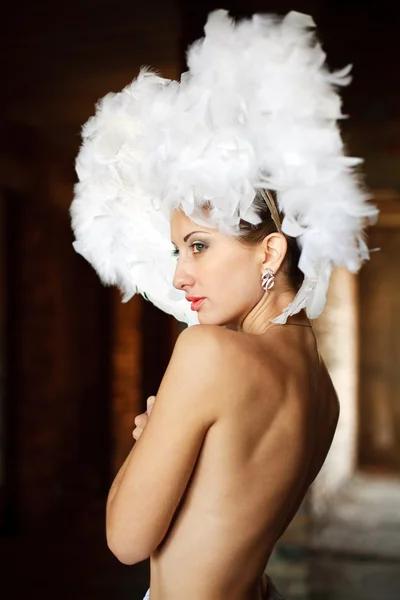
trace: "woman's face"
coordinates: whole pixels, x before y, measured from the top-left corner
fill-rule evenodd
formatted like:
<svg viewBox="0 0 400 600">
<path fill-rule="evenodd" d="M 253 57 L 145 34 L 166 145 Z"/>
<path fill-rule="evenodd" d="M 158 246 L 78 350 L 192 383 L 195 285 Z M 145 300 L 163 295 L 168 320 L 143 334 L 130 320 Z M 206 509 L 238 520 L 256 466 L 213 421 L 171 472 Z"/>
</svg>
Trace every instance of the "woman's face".
<svg viewBox="0 0 400 600">
<path fill-rule="evenodd" d="M 171 217 L 171 240 L 175 248 L 173 253 L 178 258 L 173 283 L 174 287 L 185 292 L 186 297 L 195 297 L 206 298 L 197 308 L 199 322 L 203 324 L 228 325 L 240 325 L 248 314 L 260 300 L 264 293 L 261 284 L 262 262 L 262 253 L 254 247 L 248 247 L 241 244 L 232 236 L 222 234 L 218 229 L 204 227 L 192 222 L 182 211 L 176 210 Z"/>
</svg>

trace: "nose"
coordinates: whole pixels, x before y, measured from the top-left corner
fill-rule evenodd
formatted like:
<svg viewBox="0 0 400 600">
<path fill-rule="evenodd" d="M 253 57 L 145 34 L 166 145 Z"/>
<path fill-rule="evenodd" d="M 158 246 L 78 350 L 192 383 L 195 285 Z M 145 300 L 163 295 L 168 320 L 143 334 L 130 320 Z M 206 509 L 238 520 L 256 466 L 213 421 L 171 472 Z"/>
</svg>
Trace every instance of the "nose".
<svg viewBox="0 0 400 600">
<path fill-rule="evenodd" d="M 195 282 L 193 275 L 192 276 L 180 257 L 177 263 L 173 279 L 173 285 L 176 289 L 181 290 L 185 290 L 185 288 L 192 288 Z"/>
</svg>

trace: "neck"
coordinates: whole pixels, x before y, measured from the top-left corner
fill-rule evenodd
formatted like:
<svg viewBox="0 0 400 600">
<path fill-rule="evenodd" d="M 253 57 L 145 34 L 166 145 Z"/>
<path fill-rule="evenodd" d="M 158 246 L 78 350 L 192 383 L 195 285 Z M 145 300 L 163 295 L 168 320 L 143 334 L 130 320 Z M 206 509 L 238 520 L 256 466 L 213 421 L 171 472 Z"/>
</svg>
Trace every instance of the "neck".
<svg viewBox="0 0 400 600">
<path fill-rule="evenodd" d="M 285 290 L 280 293 L 275 290 L 265 293 L 257 304 L 245 318 L 239 328 L 239 330 L 248 333 L 258 335 L 262 334 L 270 328 L 277 325 L 269 321 L 281 314 L 284 309 L 293 301 L 296 293 L 292 290 Z M 288 317 L 286 324 L 311 325 L 303 309 L 296 315 Z"/>
</svg>

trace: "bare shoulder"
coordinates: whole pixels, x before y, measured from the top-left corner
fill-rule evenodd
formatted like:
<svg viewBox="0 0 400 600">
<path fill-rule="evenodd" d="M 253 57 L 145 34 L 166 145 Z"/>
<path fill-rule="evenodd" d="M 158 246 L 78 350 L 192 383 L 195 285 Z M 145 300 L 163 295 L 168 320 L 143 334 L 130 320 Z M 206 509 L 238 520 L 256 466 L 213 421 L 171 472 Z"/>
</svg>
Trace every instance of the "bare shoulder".
<svg viewBox="0 0 400 600">
<path fill-rule="evenodd" d="M 187 328 L 181 332 L 177 339 L 173 353 L 173 357 L 181 366 L 185 367 L 185 370 L 188 374 L 194 370 L 201 370 L 204 376 L 209 376 L 217 374 L 220 370 L 225 361 L 228 340 L 223 329 L 219 326 L 198 324 Z"/>
<path fill-rule="evenodd" d="M 221 360 L 220 365 L 226 363 L 228 366 L 232 364 L 232 355 L 236 354 L 238 358 L 242 355 L 248 355 L 248 345 L 244 335 L 217 325 L 207 325 L 199 324 L 185 329 L 178 337 L 175 348 L 182 356 L 189 356 L 202 350 L 201 358 L 199 355 L 199 360 L 203 360 L 207 363 L 211 363 L 216 359 Z"/>
<path fill-rule="evenodd" d="M 251 338 L 254 337 L 219 326 L 199 324 L 185 329 L 178 338 L 174 351 L 179 362 L 186 364 L 189 373 L 192 369 L 201 370 L 204 375 L 212 378 L 215 383 L 219 382 L 225 386 L 231 388 L 238 385 L 242 388 L 252 383 L 251 375 L 253 368 L 258 374 L 259 370 L 260 355 L 257 351 L 257 346 Z"/>
<path fill-rule="evenodd" d="M 188 344 L 194 341 L 204 341 L 206 344 L 208 340 L 212 343 L 213 340 L 217 340 L 220 336 L 220 332 L 222 331 L 222 327 L 215 325 L 208 325 L 198 324 L 186 328 L 181 332 L 177 339 L 177 343 L 184 344 Z"/>
</svg>

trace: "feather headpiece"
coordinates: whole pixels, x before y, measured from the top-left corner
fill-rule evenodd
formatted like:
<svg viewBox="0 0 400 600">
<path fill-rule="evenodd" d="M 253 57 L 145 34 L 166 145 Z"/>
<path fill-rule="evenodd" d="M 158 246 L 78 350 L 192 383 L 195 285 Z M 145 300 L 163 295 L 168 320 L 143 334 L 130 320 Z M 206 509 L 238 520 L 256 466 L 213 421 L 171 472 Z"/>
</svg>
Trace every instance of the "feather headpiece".
<svg viewBox="0 0 400 600">
<path fill-rule="evenodd" d="M 141 294 L 161 309 L 188 324 L 198 323 L 197 313 L 192 312 L 182 292 L 173 288 L 172 283 L 176 263 L 171 254 L 169 223 L 171 212 L 179 206 L 193 220 L 232 235 L 237 235 L 240 218 L 256 225 L 261 221 L 252 206 L 257 190 L 275 190 L 279 211 L 283 216 L 282 233 L 296 237 L 301 250 L 299 266 L 306 277 L 294 300 L 274 322 L 285 323 L 288 316 L 305 309 L 310 319 L 316 318 L 324 308 L 331 272 L 338 264 L 355 273 L 370 255 L 363 236 L 366 225 L 376 217 L 378 209 L 370 205 L 353 169 L 361 160 L 346 156 L 337 121 L 343 117 L 337 87 L 350 83 L 350 67 L 331 73 L 325 65 L 325 55 L 312 31 L 314 24 L 310 16 L 292 12 L 283 18 L 260 14 L 235 23 L 223 9 L 210 14 L 205 27 L 205 36 L 188 49 L 188 71 L 181 76 L 180 82 L 164 79 L 143 68 L 133 82 L 119 93 L 106 95 L 98 104 L 96 114 L 83 126 L 83 141 L 76 164 L 79 179 L 71 207 L 72 225 L 75 235 L 74 248 L 92 264 L 105 284 L 120 286 L 125 302 L 136 293 Z M 200 208 L 206 201 L 211 206 L 206 223 L 202 222 Z"/>
</svg>

